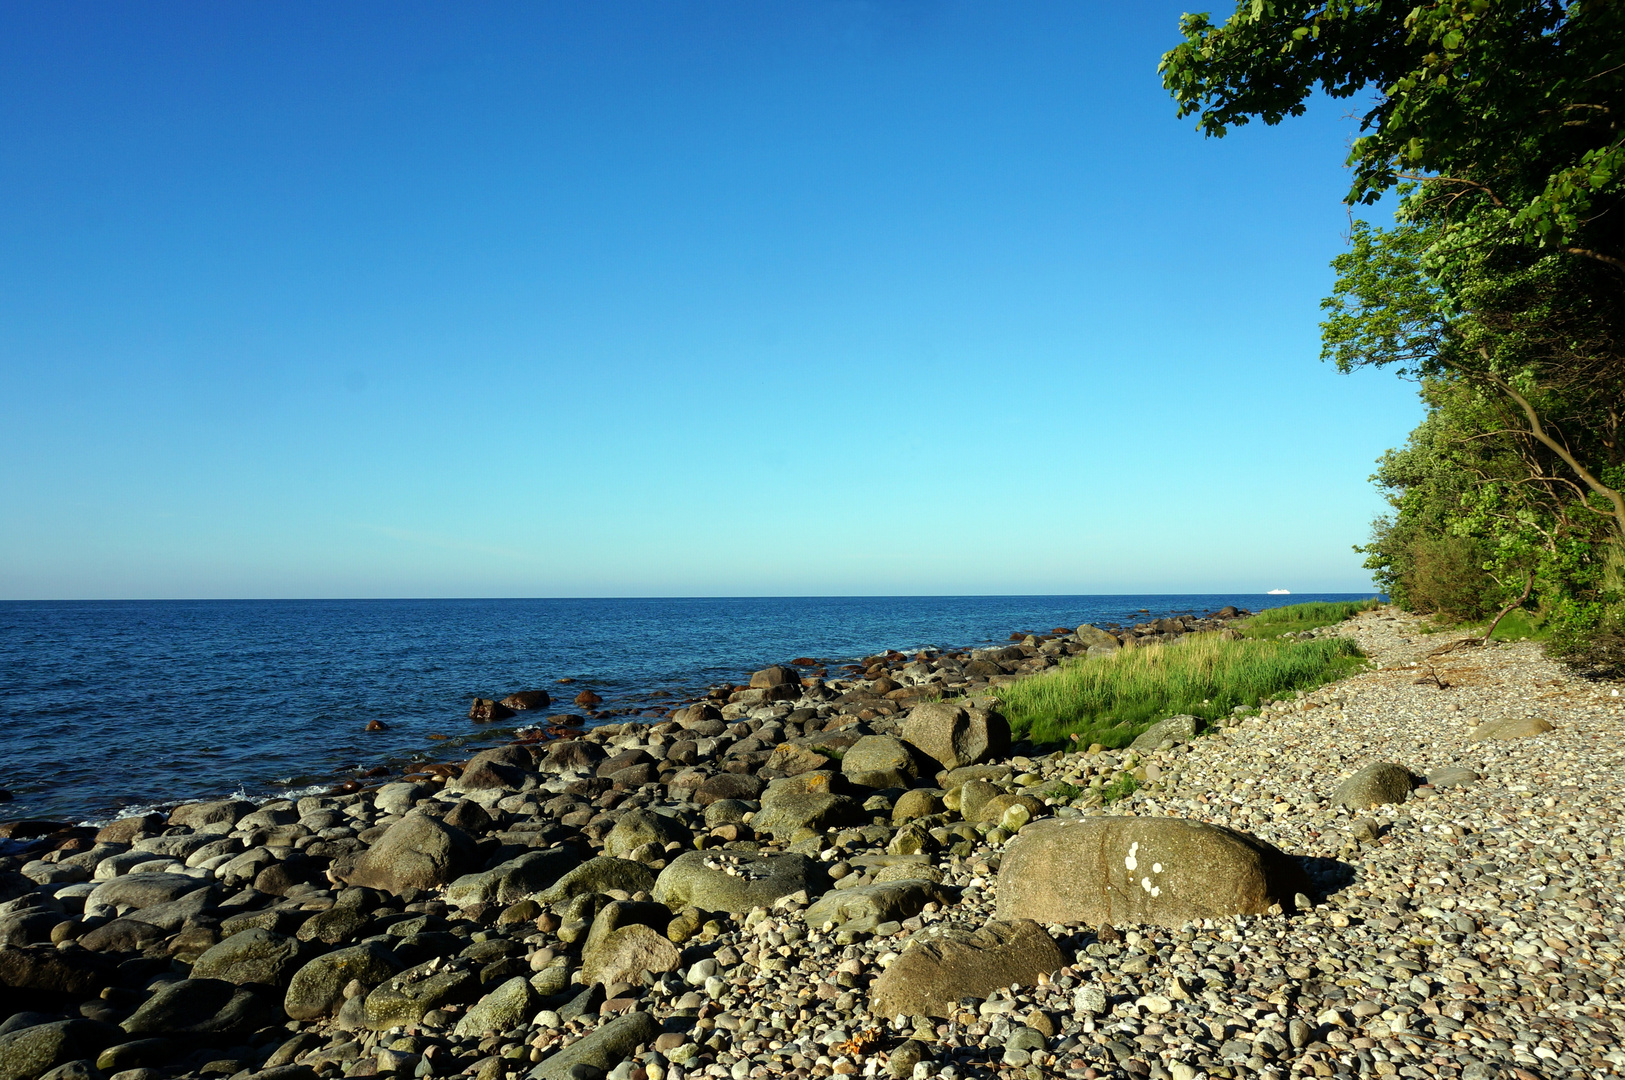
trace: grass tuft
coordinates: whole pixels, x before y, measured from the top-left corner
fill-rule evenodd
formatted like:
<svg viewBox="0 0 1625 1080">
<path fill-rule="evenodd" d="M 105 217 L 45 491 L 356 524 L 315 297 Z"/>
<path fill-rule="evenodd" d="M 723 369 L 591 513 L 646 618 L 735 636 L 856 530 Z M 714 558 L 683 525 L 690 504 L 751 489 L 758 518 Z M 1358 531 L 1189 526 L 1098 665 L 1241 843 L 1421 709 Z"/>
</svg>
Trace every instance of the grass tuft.
<svg viewBox="0 0 1625 1080">
<path fill-rule="evenodd" d="M 1078 657 L 1057 668 L 1016 682 L 999 692 L 1002 709 L 1015 735 L 1042 747 L 1074 743 L 1080 748 L 1096 742 L 1110 748 L 1125 746 L 1156 721 L 1172 715 L 1192 714 L 1210 722 L 1228 715 L 1238 706 L 1257 708 L 1262 701 L 1332 681 L 1360 667 L 1362 657 L 1353 641 L 1339 636 L 1306 641 L 1262 639 L 1226 640 L 1218 634 L 1193 634 L 1173 643 L 1123 650 L 1109 656 Z"/>
<path fill-rule="evenodd" d="M 1339 623 L 1357 614 L 1382 606 L 1377 597 L 1359 601 L 1309 602 L 1266 609 L 1244 621 L 1239 628 L 1244 635 L 1251 638 L 1272 638 L 1288 632 L 1296 633 Z"/>
</svg>

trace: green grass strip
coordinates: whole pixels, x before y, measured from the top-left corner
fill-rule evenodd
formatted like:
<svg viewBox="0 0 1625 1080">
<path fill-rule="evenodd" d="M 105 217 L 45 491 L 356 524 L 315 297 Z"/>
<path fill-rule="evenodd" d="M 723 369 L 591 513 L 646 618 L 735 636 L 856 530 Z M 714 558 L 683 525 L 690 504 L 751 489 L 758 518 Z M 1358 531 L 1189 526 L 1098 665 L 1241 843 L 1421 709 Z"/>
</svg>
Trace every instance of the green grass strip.
<svg viewBox="0 0 1625 1080">
<path fill-rule="evenodd" d="M 1359 613 L 1382 606 L 1377 598 L 1355 601 L 1309 602 L 1266 609 L 1242 622 L 1238 628 L 1246 637 L 1271 638 L 1290 632 L 1296 633 L 1339 623 Z"/>
<path fill-rule="evenodd" d="M 1100 744 L 1112 749 L 1126 745 L 1155 721 L 1177 714 L 1191 714 L 1211 722 L 1228 715 L 1238 706 L 1257 708 L 1261 702 L 1325 684 L 1362 667 L 1361 655 L 1351 638 L 1333 637 L 1309 640 L 1254 639 L 1226 640 L 1218 634 L 1194 634 L 1170 644 L 1123 650 L 1111 655 L 1079 658 L 1001 689 L 998 696 L 1014 735 L 1041 747 Z"/>
</svg>

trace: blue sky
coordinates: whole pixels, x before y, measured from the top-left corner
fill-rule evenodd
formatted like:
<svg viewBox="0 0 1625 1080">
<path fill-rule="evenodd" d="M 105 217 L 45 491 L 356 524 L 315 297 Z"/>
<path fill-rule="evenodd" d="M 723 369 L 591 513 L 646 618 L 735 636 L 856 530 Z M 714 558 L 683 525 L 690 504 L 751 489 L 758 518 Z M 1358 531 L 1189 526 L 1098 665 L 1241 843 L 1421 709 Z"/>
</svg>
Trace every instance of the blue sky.
<svg viewBox="0 0 1625 1080">
<path fill-rule="evenodd" d="M 1348 103 L 1324 103 L 1299 120 L 1207 141 L 1176 116 L 1154 67 L 1177 38 L 1178 3 L 660 3 L 0 5 L 0 597 L 478 596 L 1353 591 L 1370 587 L 1354 551 L 1382 504 L 1366 477 L 1421 416 L 1412 387 L 1380 372 L 1342 377 L 1318 360 L 1317 311 L 1346 231 Z"/>
</svg>

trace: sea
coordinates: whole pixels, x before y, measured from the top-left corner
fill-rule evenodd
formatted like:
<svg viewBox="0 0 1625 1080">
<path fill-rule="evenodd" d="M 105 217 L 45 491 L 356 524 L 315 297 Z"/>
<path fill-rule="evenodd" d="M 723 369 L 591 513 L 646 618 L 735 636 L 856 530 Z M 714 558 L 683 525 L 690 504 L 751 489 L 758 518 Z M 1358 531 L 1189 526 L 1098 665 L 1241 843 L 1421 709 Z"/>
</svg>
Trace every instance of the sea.
<svg viewBox="0 0 1625 1080">
<path fill-rule="evenodd" d="M 528 599 L 63 601 L 0 601 L 0 791 L 0 822 L 34 818 L 94 822 L 201 798 L 299 796 L 366 774 L 406 771 L 421 762 L 459 759 L 553 713 L 582 713 L 571 701 L 584 688 L 603 697 L 602 709 L 654 714 L 720 683 L 741 682 L 762 666 L 808 657 L 839 664 L 883 651 L 975 647 L 1080 623 L 1126 625 L 1165 615 L 1359 597 L 1363 594 L 1219 595 Z M 500 724 L 476 724 L 467 718 L 470 700 L 546 689 L 555 706 Z"/>
</svg>

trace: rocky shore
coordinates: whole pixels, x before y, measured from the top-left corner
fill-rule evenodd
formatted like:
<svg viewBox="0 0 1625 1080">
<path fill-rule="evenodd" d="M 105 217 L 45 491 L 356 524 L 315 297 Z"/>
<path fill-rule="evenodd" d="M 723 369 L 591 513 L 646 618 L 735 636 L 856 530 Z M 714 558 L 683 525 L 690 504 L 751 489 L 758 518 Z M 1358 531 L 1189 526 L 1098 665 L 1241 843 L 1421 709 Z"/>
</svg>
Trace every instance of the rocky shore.
<svg viewBox="0 0 1625 1080">
<path fill-rule="evenodd" d="M 1621 702 L 1612 687 L 1577 679 L 1526 643 L 1445 652 L 1409 618 L 1378 610 L 1326 631 L 1355 636 L 1373 669 L 1201 734 L 1187 717 L 1160 724 L 1127 751 L 1022 756 L 996 708 L 999 686 L 1078 654 L 1141 644 L 1224 623 L 1181 620 L 1113 633 L 1084 626 L 971 653 L 872 656 L 858 671 L 779 665 L 665 716 L 517 743 L 371 789 L 288 801 L 194 803 L 93 829 L 17 821 L 0 829 L 0 1080 L 165 1080 L 172 1077 L 295 1080 L 349 1076 L 650 1080 L 822 1076 L 1143 1078 L 1365 1076 L 1478 1080 L 1613 1074 L 1624 1066 Z"/>
</svg>

